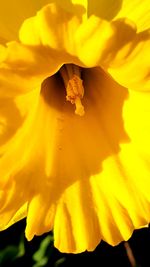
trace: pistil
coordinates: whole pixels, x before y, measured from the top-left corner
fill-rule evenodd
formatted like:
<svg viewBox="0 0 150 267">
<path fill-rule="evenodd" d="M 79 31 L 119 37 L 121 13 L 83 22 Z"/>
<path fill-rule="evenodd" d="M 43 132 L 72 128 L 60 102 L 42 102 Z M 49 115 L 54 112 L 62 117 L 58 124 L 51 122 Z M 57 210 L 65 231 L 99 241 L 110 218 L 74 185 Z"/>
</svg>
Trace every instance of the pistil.
<svg viewBox="0 0 150 267">
<path fill-rule="evenodd" d="M 84 91 L 83 82 L 81 78 L 81 68 L 73 64 L 65 64 L 65 66 L 64 64 L 60 70 L 60 73 L 64 83 L 66 91 L 66 100 L 70 102 L 72 103 L 70 104 L 75 104 L 76 109 L 75 110 L 75 114 L 82 116 L 84 115 L 85 111 L 84 112 L 84 107 L 82 104 L 81 99 L 82 99 L 84 95 Z"/>
</svg>

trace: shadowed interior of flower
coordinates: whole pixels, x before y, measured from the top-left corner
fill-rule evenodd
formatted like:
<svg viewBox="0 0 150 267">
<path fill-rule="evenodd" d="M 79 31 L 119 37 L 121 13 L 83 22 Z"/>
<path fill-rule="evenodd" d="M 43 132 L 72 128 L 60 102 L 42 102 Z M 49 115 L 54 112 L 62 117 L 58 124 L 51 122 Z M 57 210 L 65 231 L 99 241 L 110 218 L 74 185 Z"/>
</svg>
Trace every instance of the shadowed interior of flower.
<svg viewBox="0 0 150 267">
<path fill-rule="evenodd" d="M 127 91 L 112 80 L 105 72 L 98 68 L 94 68 L 92 69 L 82 69 L 82 75 L 84 91 L 84 96 L 82 96 L 82 102 L 81 107 L 84 107 L 84 114 L 76 114 L 74 100 L 68 101 L 66 94 L 66 87 L 62 78 L 62 69 L 55 75 L 46 79 L 42 84 L 40 97 L 42 102 L 47 105 L 47 109 L 54 109 L 57 114 L 53 117 L 56 122 L 55 127 L 57 127 L 55 145 L 56 145 L 55 152 L 56 159 L 54 159 L 54 172 L 57 172 L 57 165 L 61 164 L 62 168 L 65 166 L 64 174 L 58 174 L 59 184 L 62 180 L 65 187 L 69 180 L 72 184 L 81 174 L 87 178 L 99 172 L 102 166 L 103 160 L 112 153 L 117 153 L 119 150 L 119 146 L 120 142 L 129 142 L 129 139 L 125 131 L 122 116 L 122 106 L 127 96 Z M 72 159 L 70 154 L 74 146 L 75 147 Z M 83 163 L 85 166 L 84 171 L 86 170 L 85 174 L 83 173 Z M 111 108 L 108 111 L 107 107 L 109 104 Z M 70 172 L 70 166 L 74 173 Z M 66 177 L 65 182 L 62 176 Z M 57 179 L 56 174 L 53 179 Z M 101 147 L 105 147 L 105 149 L 100 149 Z M 103 117 L 105 112 L 105 120 Z M 107 146 L 103 146 L 105 142 Z M 61 67 L 66 68 L 67 66 Z"/>
<path fill-rule="evenodd" d="M 105 101 L 110 103 L 112 107 L 111 112 L 105 112 L 105 115 L 109 117 L 106 121 L 109 121 L 111 130 L 115 132 L 113 141 L 114 147 L 118 150 L 120 141 L 129 141 L 124 129 L 122 115 L 122 106 L 124 102 L 128 95 L 127 90 L 120 86 L 111 79 L 103 70 L 99 68 L 95 68 L 87 69 L 76 66 L 72 64 L 67 64 L 62 67 L 57 74 L 53 76 L 48 78 L 42 83 L 41 92 L 41 96 L 44 97 L 44 101 L 50 106 L 61 112 L 62 119 L 59 120 L 65 123 L 63 120 L 63 116 L 67 116 L 67 120 L 70 119 L 67 123 L 71 128 L 75 125 L 80 128 L 84 127 L 88 120 L 90 115 L 93 120 L 95 116 L 95 122 L 98 126 L 99 120 L 101 121 L 100 125 L 105 127 L 100 133 L 105 135 L 105 130 L 107 131 L 105 126 L 105 122 L 100 114 L 103 110 L 104 104 L 100 105 L 99 101 L 104 103 Z M 77 134 L 82 138 L 81 136 L 83 133 L 83 141 L 85 135 L 91 135 L 91 138 L 88 138 L 84 141 L 91 140 L 92 142 L 92 146 L 89 150 L 91 154 L 92 148 L 97 147 L 93 145 L 94 141 L 94 134 L 96 135 L 97 133 L 96 129 L 93 130 L 94 122 L 90 125 L 85 126 L 91 128 L 87 131 L 81 131 Z M 75 88 L 74 93 L 72 88 L 67 91 L 67 87 L 71 80 L 70 78 L 64 78 L 64 73 L 64 72 L 68 70 L 71 72 L 70 77 L 72 77 L 74 87 L 74 76 L 77 72 L 76 77 L 80 77 L 79 85 L 75 82 Z M 78 113 L 74 106 L 76 105 L 74 98 L 78 98 L 78 97 L 82 99 L 83 104 L 79 103 L 84 110 L 83 114 Z M 77 138 L 71 138 L 68 131 L 68 137 L 72 143 Z M 114 97 L 112 94 L 113 87 L 115 87 Z M 117 119 L 117 124 L 115 128 L 114 126 L 115 122 Z M 107 101 L 105 98 L 106 92 L 107 90 Z M 72 89 L 70 97 L 68 95 Z M 119 135 L 115 137 L 117 131 Z M 73 67 L 76 70 L 73 73 Z M 78 115 L 74 117 L 74 113 Z M 89 131 L 94 133 L 93 134 L 89 133 Z M 111 117 L 112 115 L 112 119 L 108 119 Z M 66 83 L 65 84 L 64 80 L 65 79 Z M 87 143 L 90 145 L 90 142 Z M 108 87 L 107 89 L 104 87 Z M 112 135 L 112 131 L 110 134 Z"/>
<path fill-rule="evenodd" d="M 0 47 L 3 52 L 0 58 L 0 175 L 1 197 L 0 220 L 0 229 L 4 229 L 23 217 L 27 217 L 26 237 L 29 241 L 35 236 L 54 229 L 54 238 L 55 246 L 62 252 L 80 252 L 86 250 L 93 250 L 102 239 L 113 245 L 128 239 L 134 229 L 146 225 L 150 218 L 149 170 L 147 161 L 150 146 L 148 116 L 150 111 L 149 80 L 149 60 L 147 56 L 149 45 L 149 32 L 146 28 L 146 24 L 141 28 L 141 20 L 139 20 L 140 29 L 138 34 L 134 22 L 120 16 L 124 2 L 117 1 L 112 13 L 109 10 L 101 17 L 102 10 L 91 9 L 89 0 L 89 10 L 86 6 L 86 0 L 80 9 L 79 0 L 77 5 L 70 4 L 70 0 L 58 1 L 59 4 L 53 3 L 43 7 L 36 15 L 24 21 L 19 32 L 19 41 L 8 42 L 7 47 Z M 132 19 L 139 19 L 139 14 Z M 107 10 L 107 4 L 103 8 Z M 101 0 L 99 6 L 104 2 Z"/>
</svg>

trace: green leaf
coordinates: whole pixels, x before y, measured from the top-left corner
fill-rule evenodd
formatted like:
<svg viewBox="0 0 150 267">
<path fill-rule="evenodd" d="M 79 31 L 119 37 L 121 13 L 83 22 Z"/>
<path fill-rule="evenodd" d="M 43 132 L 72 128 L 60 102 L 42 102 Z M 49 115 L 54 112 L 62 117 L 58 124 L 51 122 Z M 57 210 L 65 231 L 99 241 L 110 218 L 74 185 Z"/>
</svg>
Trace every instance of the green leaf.
<svg viewBox="0 0 150 267">
<path fill-rule="evenodd" d="M 64 257 L 63 257 L 59 259 L 55 262 L 54 267 L 58 267 L 63 263 L 65 263 L 63 262 L 67 259 Z"/>
<path fill-rule="evenodd" d="M 12 262 L 17 256 L 18 252 L 18 247 L 16 246 L 10 245 L 8 246 L 2 250 L 0 252 L 0 264 L 4 264 Z"/>
<path fill-rule="evenodd" d="M 24 241 L 22 237 L 18 246 L 14 245 L 9 245 L 5 248 L 0 251 L 0 264 L 1 264 L 5 265 L 12 262 L 16 259 L 23 256 L 25 254 Z"/>
<path fill-rule="evenodd" d="M 49 259 L 46 255 L 46 254 L 48 247 L 52 245 L 53 241 L 53 237 L 50 235 L 43 239 L 42 241 L 39 248 L 33 255 L 33 259 L 36 263 L 32 266 L 34 267 L 38 267 L 45 266 L 47 263 Z"/>
</svg>

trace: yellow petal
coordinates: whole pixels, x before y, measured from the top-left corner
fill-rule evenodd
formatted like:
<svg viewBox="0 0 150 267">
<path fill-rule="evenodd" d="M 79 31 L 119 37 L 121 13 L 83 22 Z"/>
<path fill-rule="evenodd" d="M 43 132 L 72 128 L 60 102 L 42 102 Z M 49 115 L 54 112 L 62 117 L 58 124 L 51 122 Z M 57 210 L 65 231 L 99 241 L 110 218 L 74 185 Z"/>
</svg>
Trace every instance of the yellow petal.
<svg viewBox="0 0 150 267">
<path fill-rule="evenodd" d="M 120 65 L 119 63 L 117 67 L 112 65 L 109 69 L 108 67 L 108 72 L 111 74 L 114 79 L 122 85 L 128 88 L 131 88 L 135 90 L 141 90 L 143 91 L 150 90 L 150 63 L 149 59 L 150 45 L 150 36 L 149 32 L 143 32 L 136 36 L 136 37 L 132 43 L 130 52 L 128 54 L 124 57 L 124 54 L 124 53 L 126 49 L 125 47 L 119 51 L 118 52 L 118 57 L 123 57 L 125 58 L 117 61 L 119 62 L 120 61 Z M 115 60 L 114 58 L 114 62 L 115 64 Z M 131 48 L 134 47 L 133 49 Z"/>
<path fill-rule="evenodd" d="M 0 120 L 1 131 L 0 134 L 1 145 L 0 150 L 1 159 L 0 157 L 0 176 L 4 178 L 1 181 L 1 205 L 0 209 L 1 229 L 5 228 L 12 222 L 20 217 L 14 215 L 21 207 L 24 203 L 28 202 L 29 206 L 28 210 L 30 226 L 32 230 L 32 219 L 36 213 L 31 212 L 32 217 L 30 220 L 30 211 L 33 207 L 37 207 L 37 204 L 35 205 L 39 199 L 41 204 L 42 194 L 43 194 L 45 206 L 43 206 L 43 213 L 41 209 L 41 216 L 38 221 L 39 223 L 34 229 L 33 235 L 41 233 L 45 228 L 44 232 L 51 227 L 52 223 L 50 219 L 50 212 L 48 212 L 51 203 L 54 203 L 55 196 L 51 197 L 49 193 L 51 190 L 51 185 L 47 171 L 53 163 L 53 146 L 55 142 L 56 135 L 58 128 L 52 130 L 51 126 L 53 123 L 57 125 L 57 115 L 59 112 L 59 105 L 58 107 L 58 111 L 54 112 L 53 101 L 56 105 L 59 104 L 59 93 L 56 101 L 50 94 L 50 100 L 52 105 L 50 108 L 47 104 L 48 99 L 46 100 L 44 95 L 39 97 L 39 90 L 33 90 L 27 94 L 21 95 L 12 100 L 12 98 L 0 99 L 3 104 L 1 107 Z M 47 93 L 49 97 L 49 88 L 47 88 Z M 47 189 L 47 201 L 45 201 L 46 193 Z M 36 224 L 37 220 L 34 220 L 34 225 Z M 40 198 L 35 197 L 40 194 Z M 42 183 L 41 177 L 43 177 L 43 181 Z M 55 87 L 53 87 L 54 91 L 55 94 Z M 57 93 L 58 93 L 60 89 L 59 87 Z M 36 180 L 36 187 L 34 177 Z M 32 179 L 31 180 L 31 174 L 32 172 Z M 8 166 L 8 161 L 9 163 L 9 169 Z"/>
<path fill-rule="evenodd" d="M 109 23 L 94 16 L 87 19 L 84 19 L 81 14 L 77 12 L 74 5 L 74 13 L 65 10 L 59 5 L 53 4 L 48 5 L 38 12 L 37 16 L 29 19 L 24 22 L 20 30 L 20 39 L 23 44 L 30 45 L 43 45 L 64 53 L 65 52 L 75 57 L 70 60 L 75 61 L 79 57 L 78 64 L 82 65 L 86 65 L 88 67 L 92 66 L 96 66 L 99 62 L 111 38 L 114 33 L 113 29 Z"/>
<path fill-rule="evenodd" d="M 143 31 L 149 28 L 150 26 L 150 9 L 149 0 L 139 1 L 141 0 L 132 0 L 134 1 L 127 0 L 123 0 L 122 3 L 121 9 L 120 10 L 115 18 L 116 19 L 125 17 L 131 20 L 136 24 L 138 32 Z"/>
<path fill-rule="evenodd" d="M 3 178 L 0 182 L 2 187 L 5 186 L 7 180 L 14 169 L 18 169 L 19 164 L 21 165 L 20 161 L 26 162 L 26 157 L 18 155 L 17 150 L 21 151 L 19 147 L 21 141 L 24 142 L 24 138 L 27 137 L 28 127 L 31 125 L 37 103 L 37 97 L 40 91 L 36 90 L 31 91 L 31 92 L 16 98 L 1 98 L 0 101 L 1 108 L 0 111 L 0 152 L 1 158 L 0 162 L 1 166 L 1 174 Z M 15 152 L 16 158 L 11 154 Z M 7 164 L 9 161 L 9 168 L 7 168 Z"/>
<path fill-rule="evenodd" d="M 144 159 L 146 164 L 148 163 L 149 152 L 150 142 L 149 135 L 150 127 L 148 115 L 150 111 L 150 107 L 149 103 L 150 99 L 150 93 L 148 92 L 138 92 L 132 91 L 130 90 L 128 101 L 126 101 L 126 106 L 125 104 L 123 112 L 123 116 L 125 123 L 126 131 L 130 134 L 130 138 L 136 149 L 137 153 L 139 153 L 143 159 Z"/>
<path fill-rule="evenodd" d="M 0 63 L 5 60 L 7 54 L 6 49 L 6 47 L 2 45 L 0 45 Z"/>
<path fill-rule="evenodd" d="M 29 241 L 33 238 L 35 234 L 38 235 L 40 235 L 44 233 L 42 232 L 47 232 L 51 230 L 52 230 L 55 213 L 55 204 L 52 204 L 53 198 L 52 200 L 49 194 L 48 195 L 48 190 L 46 190 L 45 193 L 41 191 L 37 195 L 33 196 L 30 202 L 29 203 L 28 208 L 27 225 L 25 233 L 28 240 Z M 37 217 L 37 211 L 40 210 L 40 213 Z"/>
<path fill-rule="evenodd" d="M 20 30 L 20 39 L 22 43 L 29 45 L 42 45 L 50 47 L 59 51 L 64 50 L 71 54 L 75 53 L 74 52 L 74 47 L 73 38 L 74 34 L 78 27 L 82 19 L 82 15 L 77 13 L 76 11 L 73 13 L 68 12 L 60 7 L 59 5 L 55 4 L 49 4 L 39 11 L 36 16 L 28 19 L 24 22 Z"/>
<path fill-rule="evenodd" d="M 95 15 L 100 18 L 105 19 L 109 21 L 118 19 L 122 18 L 126 18 L 132 21 L 136 24 L 138 31 L 143 31 L 149 28 L 150 24 L 150 9 L 149 0 L 139 1 L 141 0 L 132 0 L 134 1 L 126 0 L 106 0 L 108 1 L 102 0 L 98 0 L 100 1 L 94 0 L 88 0 L 87 8 L 87 12 L 89 16 L 91 15 Z"/>
<path fill-rule="evenodd" d="M 22 1 L 16 0 L 14 1 L 8 0 L 1 2 L 0 15 L 0 43 L 5 43 L 7 42 L 18 38 L 18 32 L 21 25 L 25 19 L 33 15 L 43 6 L 50 2 L 47 0 L 37 0 L 39 1 L 34 0 L 31 2 L 30 0 Z"/>
<path fill-rule="evenodd" d="M 135 25 L 131 21 L 127 20 L 119 20 L 111 23 L 112 27 L 114 27 L 114 35 L 109 44 L 104 52 L 101 65 L 111 74 L 113 78 L 123 86 L 137 90 L 149 90 L 150 86 L 150 63 L 149 59 L 150 45 L 150 33 L 148 30 L 143 32 L 137 33 Z"/>
<path fill-rule="evenodd" d="M 69 58 L 65 52 L 60 54 L 53 50 L 49 48 L 41 46 L 38 46 L 35 48 L 28 46 L 23 45 L 17 42 L 11 42 L 7 44 L 7 49 L 1 46 L 0 49 L 2 48 L 2 58 L 0 66 L 0 96 L 4 97 L 9 96 L 14 96 L 25 93 L 32 90 L 36 89 L 40 89 L 42 83 L 45 78 L 49 76 L 54 74 L 67 59 L 69 62 Z"/>
<path fill-rule="evenodd" d="M 16 182 L 10 177 L 9 181 L 2 187 L 1 185 L 0 196 L 1 201 L 0 210 L 0 230 L 3 230 L 10 226 L 14 223 L 23 218 L 27 215 L 27 209 L 26 202 L 27 194 L 26 194 L 21 186 L 21 184 L 16 185 Z M 4 177 L 3 177 L 4 179 L 6 178 Z"/>
<path fill-rule="evenodd" d="M 11 216 L 9 212 L 9 221 L 7 218 L 7 221 L 4 221 L 4 217 L 1 219 L 0 230 L 4 230 L 6 229 L 17 222 L 23 219 L 27 216 L 27 207 L 26 203 L 18 210 L 16 210 L 14 216 Z M 8 220 L 8 224 L 7 222 Z"/>
<path fill-rule="evenodd" d="M 85 66 L 90 67 L 96 66 L 100 64 L 104 54 L 114 34 L 114 30 L 112 26 L 107 21 L 103 20 L 100 19 L 94 16 L 91 16 L 91 17 L 84 21 L 78 28 L 74 35 L 74 39 L 76 50 L 76 52 L 79 58 L 85 65 Z"/>
<path fill-rule="evenodd" d="M 30 150 L 31 150 L 30 146 L 23 146 L 27 149 L 21 149 L 22 145 L 26 143 L 27 139 L 31 139 L 30 138 L 31 133 L 28 133 L 28 128 L 31 124 L 33 120 L 36 104 L 37 106 L 37 94 L 38 92 L 34 90 L 32 92 L 16 98 L 1 98 L 0 101 L 1 105 L 0 114 L 0 156 L 0 174 L 3 178 L 0 182 L 1 187 L 0 196 L 1 200 L 0 211 L 0 222 L 1 220 L 0 228 L 1 230 L 6 228 L 18 220 L 22 219 L 27 213 L 27 201 L 29 201 L 29 194 L 28 190 L 23 189 L 30 187 L 28 177 L 25 177 L 18 182 L 18 178 L 17 175 L 28 162 Z M 9 163 L 9 169 L 8 166 L 8 161 Z"/>
</svg>

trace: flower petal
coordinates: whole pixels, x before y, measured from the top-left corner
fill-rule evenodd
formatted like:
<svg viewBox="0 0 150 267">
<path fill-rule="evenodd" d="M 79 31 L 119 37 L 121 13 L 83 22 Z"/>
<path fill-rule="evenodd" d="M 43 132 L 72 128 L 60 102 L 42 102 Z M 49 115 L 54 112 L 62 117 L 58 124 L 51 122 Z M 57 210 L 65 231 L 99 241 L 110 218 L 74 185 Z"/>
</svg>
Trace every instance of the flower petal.
<svg viewBox="0 0 150 267">
<path fill-rule="evenodd" d="M 10 225 L 17 217 L 14 218 L 15 213 L 27 202 L 36 203 L 36 195 L 40 194 L 40 199 L 43 197 L 45 202 L 46 190 L 47 190 L 47 195 L 46 210 L 43 206 L 44 210 L 41 214 L 37 228 L 34 228 L 35 233 L 39 233 L 40 229 L 40 219 L 43 221 L 42 231 L 45 226 L 46 213 L 48 215 L 49 203 L 53 204 L 54 200 L 50 198 L 49 194 L 51 187 L 49 183 L 49 178 L 46 169 L 47 169 L 46 165 L 51 166 L 53 159 L 53 145 L 57 136 L 56 134 L 58 130 L 55 126 L 57 123 L 57 113 L 59 113 L 59 105 L 58 108 L 58 112 L 54 112 L 53 104 L 59 102 L 59 93 L 56 100 L 50 96 L 53 105 L 49 107 L 44 96 L 39 96 L 39 90 L 34 90 L 30 92 L 16 97 L 15 99 L 11 98 L 1 99 L 1 103 L 2 103 L 0 112 L 0 127 L 1 125 L 0 138 L 1 143 L 0 152 L 0 176 L 4 178 L 0 181 L 1 185 L 1 204 L 0 211 L 1 229 L 3 229 Z M 30 212 L 32 204 L 29 207 L 29 222 L 30 220 Z M 50 220 L 49 215 L 47 221 L 49 228 Z M 49 88 L 47 88 L 48 97 L 49 95 Z M 52 127 L 53 122 L 54 124 L 54 130 Z M 47 155 L 48 159 L 44 160 Z M 55 88 L 53 86 L 54 92 L 55 94 Z M 43 181 L 42 183 L 41 177 L 43 177 Z M 34 213 L 32 213 L 32 217 L 34 217 Z M 60 91 L 59 87 L 57 93 Z M 51 137 L 49 140 L 49 133 Z M 43 121 L 43 128 L 42 126 L 42 120 Z M 32 227 L 31 222 L 30 225 Z"/>
<path fill-rule="evenodd" d="M 101 65 L 110 73 L 115 80 L 123 86 L 137 90 L 149 90 L 150 86 L 150 67 L 149 54 L 150 48 L 149 50 L 150 44 L 150 32 L 148 31 L 137 33 L 135 25 L 131 22 L 127 20 L 119 20 L 111 23 L 112 27 L 114 27 L 114 35 L 106 49 L 103 54 L 103 57 L 101 61 Z"/>
<path fill-rule="evenodd" d="M 149 0 L 139 1 L 141 0 L 132 0 L 134 1 L 127 0 L 123 0 L 122 3 L 121 9 L 120 10 L 115 18 L 115 19 L 127 17 L 130 21 L 131 20 L 136 24 L 138 32 L 143 31 L 149 28 L 150 26 L 150 9 Z"/>
<path fill-rule="evenodd" d="M 94 0 L 88 0 L 87 8 L 87 12 L 89 16 L 91 15 L 95 15 L 100 18 L 110 21 L 125 18 L 130 20 L 134 23 L 135 23 L 138 30 L 138 32 L 143 31 L 149 28 L 150 16 L 150 9 L 149 0 L 139 1 L 141 0 L 132 0 L 134 1 L 126 0 L 106 0 L 108 1 L 102 0 L 98 0 L 100 1 Z"/>
<path fill-rule="evenodd" d="M 20 209 L 16 210 L 15 211 L 15 215 L 13 211 L 13 214 L 11 213 L 12 211 L 7 214 L 8 218 L 7 219 L 6 214 L 5 216 L 1 218 L 0 229 L 0 230 L 4 230 L 8 228 L 17 222 L 23 219 L 27 216 L 27 207 L 26 202 Z M 7 207 L 8 209 L 8 206 Z"/>
<path fill-rule="evenodd" d="M 88 66 L 86 67 L 96 66 L 99 62 L 105 50 L 108 43 L 114 33 L 113 29 L 109 23 L 94 16 L 87 19 L 83 19 L 82 13 L 77 12 L 73 4 L 74 12 L 70 12 L 65 10 L 58 5 L 54 4 L 48 5 L 38 12 L 37 16 L 29 19 L 24 22 L 20 30 L 20 39 L 23 44 L 36 46 L 37 45 L 41 45 L 49 47 L 59 52 L 59 53 L 63 51 L 75 57 L 79 58 L 78 64 Z M 71 58 L 71 62 L 76 59 Z M 95 53 L 91 53 L 91 51 L 95 51 Z"/>
<path fill-rule="evenodd" d="M 49 76 L 53 75 L 61 66 L 68 58 L 68 62 L 70 57 L 65 53 L 57 53 L 52 49 L 46 47 L 40 46 L 35 47 L 27 46 L 21 44 L 16 42 L 11 42 L 7 44 L 7 49 L 2 46 L 1 45 L 0 50 L 2 48 L 2 58 L 0 66 L 0 96 L 4 97 L 9 96 L 9 97 L 14 96 L 25 93 L 32 90 L 37 89 L 39 90 L 44 79 Z"/>
<path fill-rule="evenodd" d="M 6 57 L 7 53 L 6 51 L 6 47 L 2 45 L 0 45 L 0 63 L 4 61 Z"/>
<path fill-rule="evenodd" d="M 48 1 L 50 0 L 37 0 L 39 1 L 34 0 L 31 2 L 30 0 L 22 1 L 16 0 L 15 1 L 7 0 L 5 1 L 1 2 L 0 15 L 0 41 L 2 41 L 2 43 L 5 43 L 12 40 L 17 39 L 19 29 L 24 20 L 29 17 L 34 15 L 40 8 L 50 2 Z"/>
<path fill-rule="evenodd" d="M 150 45 L 150 34 L 147 32 L 142 32 L 141 34 L 137 35 L 132 44 L 130 52 L 125 57 L 123 61 L 124 53 L 126 48 L 125 47 L 119 51 L 118 50 L 118 54 L 120 58 L 120 64 L 117 65 L 119 66 L 115 66 L 117 59 L 111 62 L 113 64 L 108 69 L 108 71 L 116 81 L 120 83 L 122 85 L 128 88 L 131 88 L 135 90 L 142 90 L 140 91 L 150 90 L 150 63 L 149 59 Z M 119 64 L 119 59 L 118 62 Z"/>
<path fill-rule="evenodd" d="M 96 66 L 100 64 L 104 53 L 108 46 L 114 34 L 114 30 L 110 23 L 104 20 L 102 20 L 94 16 L 91 16 L 91 17 L 84 21 L 78 28 L 78 29 L 74 35 L 74 39 L 76 50 L 76 52 L 78 56 L 81 61 L 85 66 L 90 67 Z"/>
<path fill-rule="evenodd" d="M 17 177 L 14 180 L 14 175 L 20 171 L 22 167 L 28 163 L 28 156 L 30 149 L 29 145 L 24 152 L 21 147 L 26 141 L 28 137 L 28 129 L 31 125 L 33 116 L 37 102 L 37 98 L 38 92 L 34 90 L 32 92 L 16 98 L 15 99 L 11 98 L 0 99 L 1 108 L 0 111 L 0 166 L 0 174 L 3 178 L 0 182 L 1 188 L 0 195 L 1 199 L 0 212 L 0 222 L 1 220 L 0 229 L 2 230 L 9 226 L 17 220 L 22 219 L 27 213 L 27 207 L 26 203 L 29 198 L 28 192 L 24 189 L 29 186 L 29 182 L 26 177 L 18 182 Z"/>
<path fill-rule="evenodd" d="M 20 34 L 19 34 L 21 42 L 28 45 L 42 45 L 50 47 L 59 51 L 64 50 L 71 54 L 75 53 L 74 52 L 74 46 L 73 39 L 74 33 L 77 29 L 82 20 L 82 14 L 78 14 L 75 9 L 74 13 L 68 12 L 56 4 L 51 3 L 39 11 L 36 16 L 28 19 L 24 22 L 20 30 Z"/>
<path fill-rule="evenodd" d="M 150 99 L 150 93 L 148 92 L 137 92 L 130 90 L 130 92 L 128 101 L 126 101 L 126 105 L 124 106 L 123 115 L 124 118 L 126 131 L 130 134 L 130 138 L 136 149 L 136 152 L 141 155 L 141 157 L 145 160 L 145 164 L 147 162 L 149 153 L 150 142 L 149 135 L 150 127 L 148 115 L 150 111 L 150 107 L 149 103 Z"/>
</svg>

